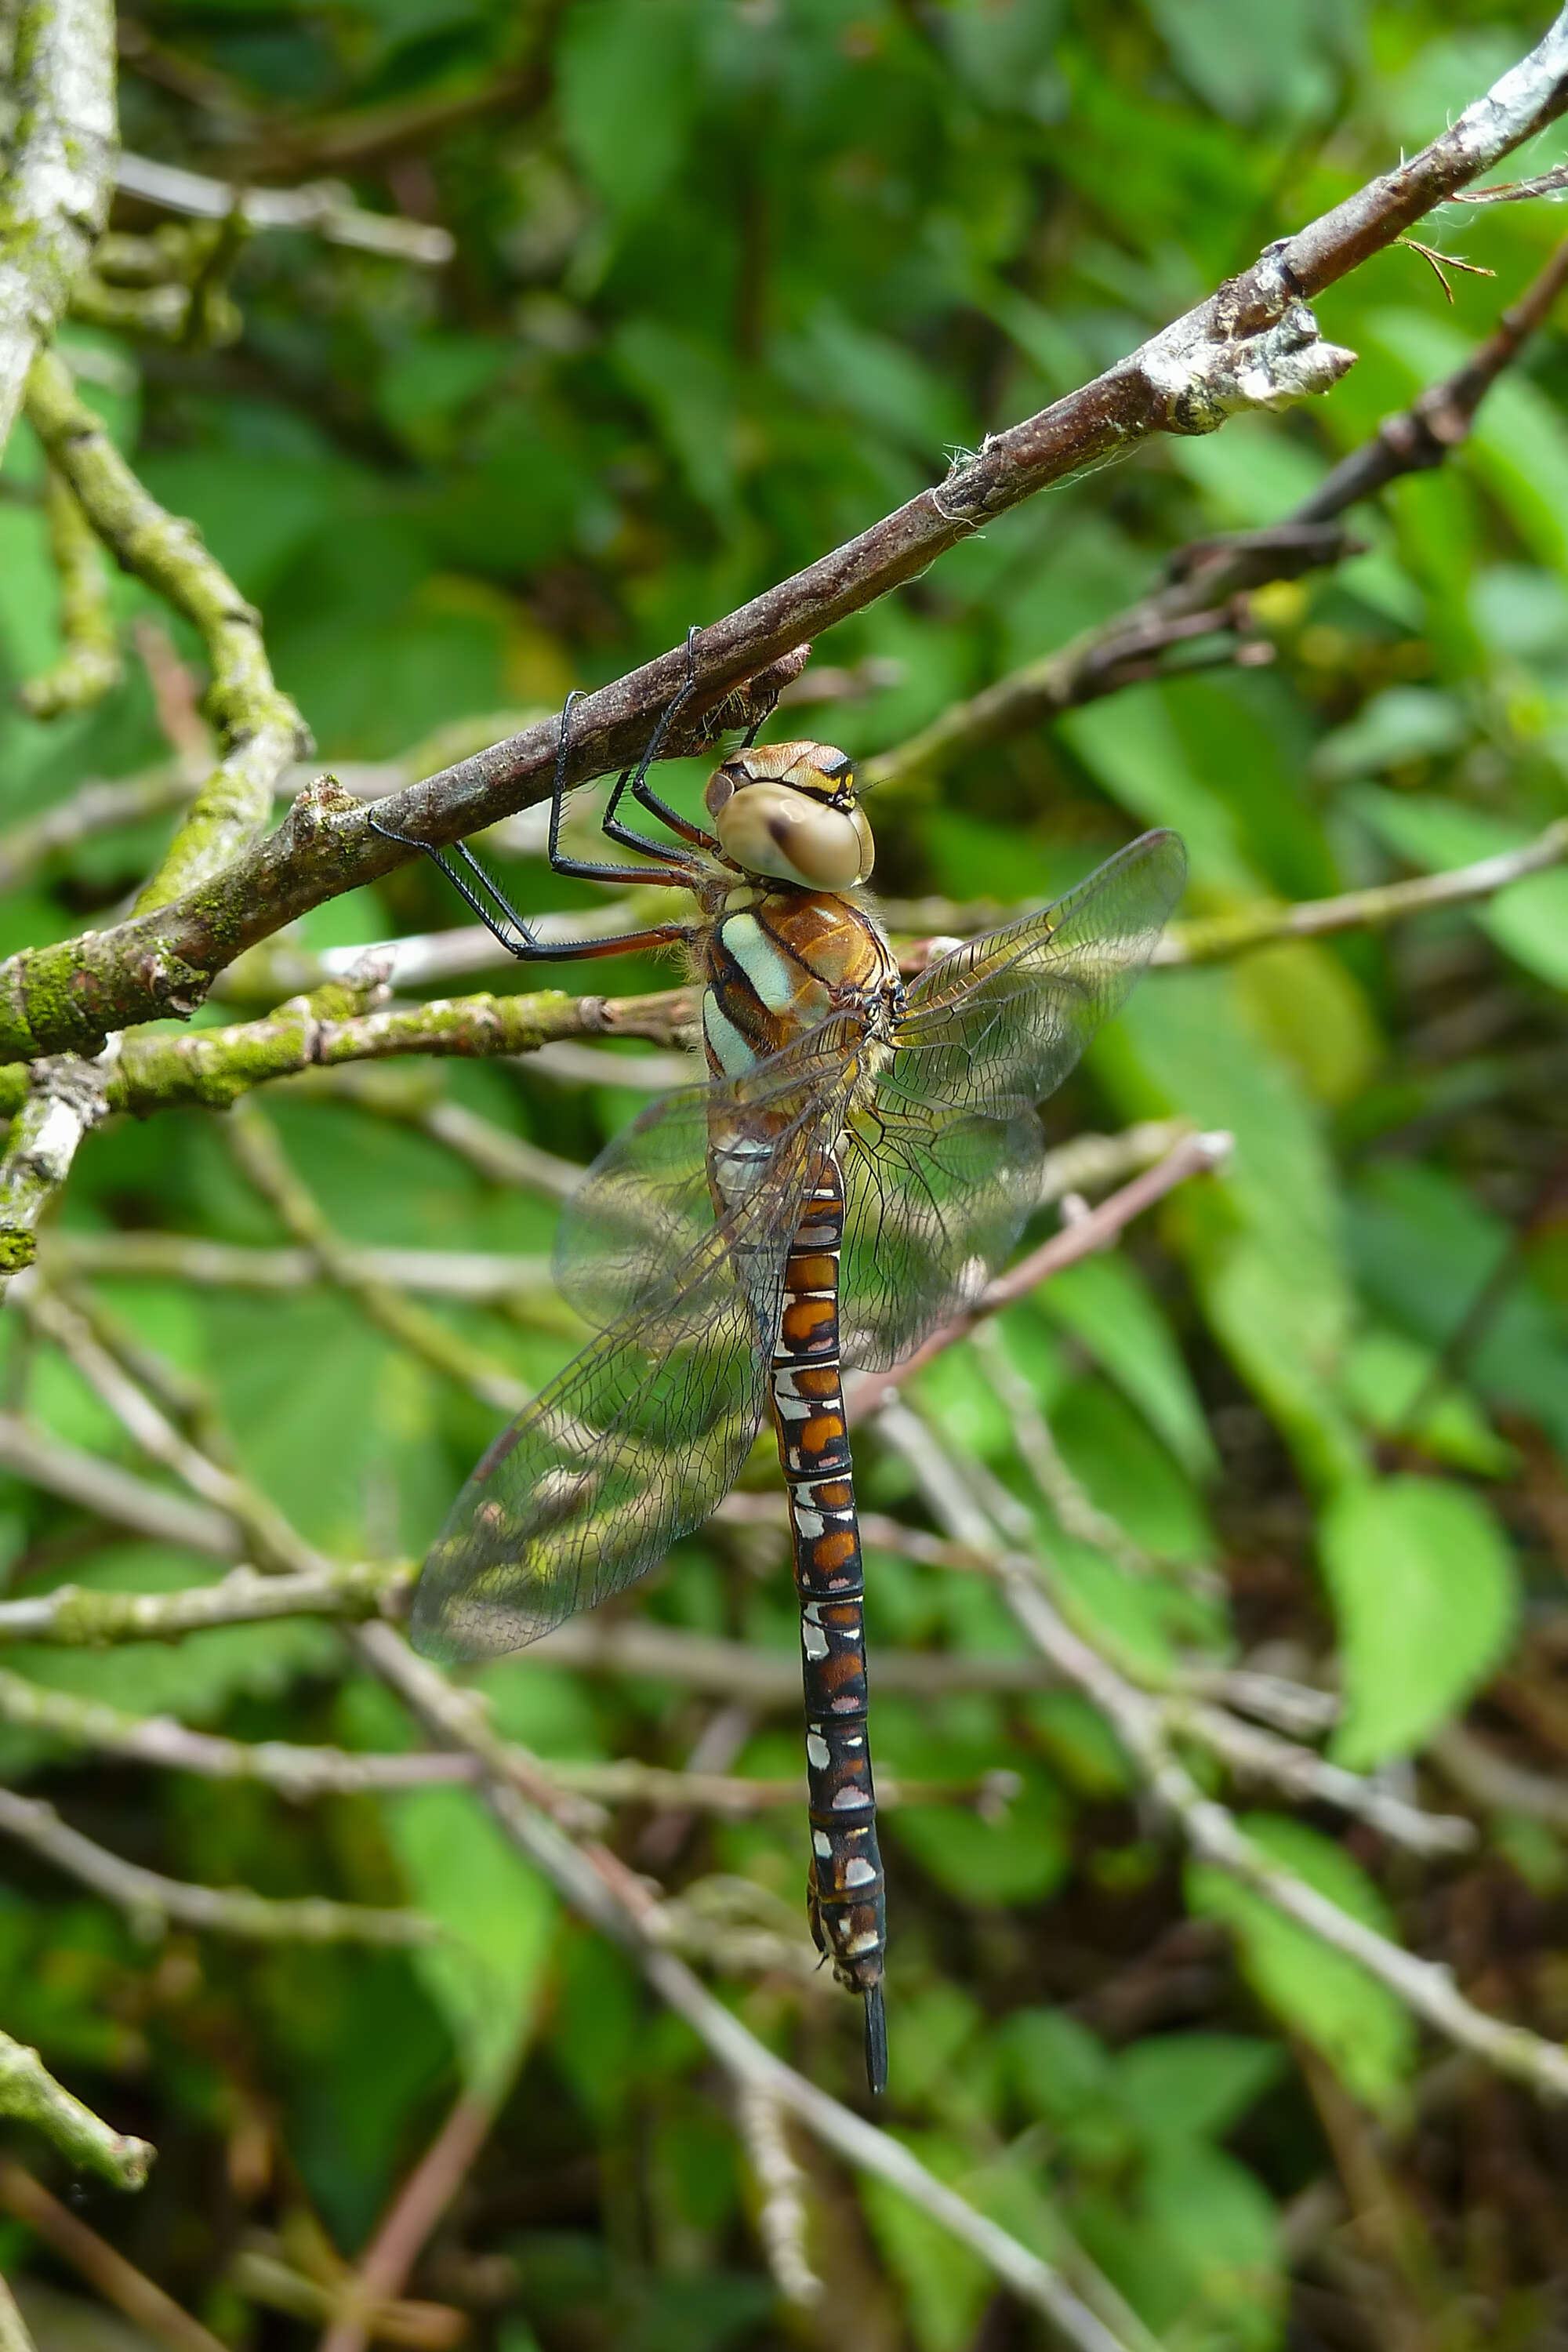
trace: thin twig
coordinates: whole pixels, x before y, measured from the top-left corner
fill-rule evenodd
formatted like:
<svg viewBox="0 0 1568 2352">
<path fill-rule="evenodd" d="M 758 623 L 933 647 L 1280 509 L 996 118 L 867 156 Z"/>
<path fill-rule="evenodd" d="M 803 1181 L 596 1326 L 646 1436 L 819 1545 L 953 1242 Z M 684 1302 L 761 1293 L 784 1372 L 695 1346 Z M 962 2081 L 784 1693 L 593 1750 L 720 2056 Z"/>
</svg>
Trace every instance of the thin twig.
<svg viewBox="0 0 1568 2352">
<path fill-rule="evenodd" d="M 13 2160 L 0 2158 L 0 2206 L 24 2223 L 138 2327 L 173 2352 L 227 2352 L 221 2342 Z"/>
<path fill-rule="evenodd" d="M 55 1227 L 41 1241 L 41 1256 L 49 1279 L 103 1276 L 175 1280 L 192 1286 L 281 1294 L 308 1287 L 321 1281 L 321 1267 L 313 1249 L 267 1248 L 150 1229 L 92 1234 Z M 481 1304 L 532 1301 L 555 1295 L 548 1260 L 481 1252 L 344 1246 L 344 1256 L 359 1276 L 404 1289 Z"/>
<path fill-rule="evenodd" d="M 1529 844 L 1461 866 L 1391 884 L 1372 887 L 1325 899 L 1244 908 L 1234 914 L 1176 924 L 1157 942 L 1151 962 L 1165 967 L 1229 959 L 1279 940 L 1321 936 L 1353 929 L 1380 929 L 1413 915 L 1490 897 L 1529 876 L 1568 859 L 1568 819 L 1558 819 Z"/>
<path fill-rule="evenodd" d="M 190 1442 L 112 1358 L 78 1309 L 38 1280 L 36 1269 L 30 1269 L 14 1284 L 12 1294 L 37 1331 L 61 1349 L 142 1451 L 175 1475 L 201 1500 L 231 1516 L 249 1538 L 249 1548 L 267 1564 L 293 1569 L 319 1564 L 277 1510 L 261 1496 Z"/>
<path fill-rule="evenodd" d="M 168 211 L 207 219 L 222 219 L 237 211 L 255 229 L 280 227 L 312 229 L 326 241 L 433 268 L 444 267 L 453 257 L 455 242 L 447 229 L 400 215 L 373 213 L 356 205 L 342 184 L 330 181 L 289 189 L 240 188 L 201 173 L 122 151 L 115 167 L 115 180 L 121 192 Z"/>
<path fill-rule="evenodd" d="M 1057 2271 L 932 2175 L 903 2144 L 851 2113 L 773 2055 L 698 1979 L 685 1963 L 650 1939 L 646 1927 L 647 1901 L 637 1898 L 637 1883 L 607 1855 L 586 1853 L 526 1802 L 507 1777 L 484 1727 L 437 1671 L 417 1658 L 391 1627 L 362 1629 L 355 1641 L 367 1663 L 389 1683 L 436 1740 L 467 1748 L 486 1761 L 485 1801 L 510 1841 L 547 1876 L 576 1911 L 633 1956 L 655 1990 L 693 2028 L 737 2084 L 759 2087 L 848 2162 L 887 2181 L 980 2257 L 1022 2302 L 1047 2315 L 1079 2352 L 1133 2352 L 1127 2341 L 1103 2324 Z"/>
<path fill-rule="evenodd" d="M 1137 1691 L 1066 1623 L 1032 1578 L 1016 1569 L 1002 1585 L 1016 1617 L 1041 1650 L 1104 1711 L 1154 1794 L 1178 1822 L 1194 1855 L 1216 1866 L 1328 1945 L 1355 1960 L 1434 2030 L 1544 2096 L 1568 2099 L 1568 2053 L 1527 2030 L 1490 2017 L 1463 1998 L 1447 1968 L 1412 1955 L 1348 1913 L 1268 1855 L 1243 1832 L 1228 1810 L 1204 1795 L 1171 1748 L 1167 1725 L 1159 1706 Z"/>
<path fill-rule="evenodd" d="M 468 1782 L 480 1776 L 473 1758 L 426 1749 L 384 1755 L 270 1740 L 251 1743 L 195 1730 L 168 1716 L 141 1716 L 43 1685 L 0 1666 L 0 1720 L 98 1751 L 207 1778 L 261 1781 L 296 1801 L 324 1795 L 394 1790 L 438 1783 Z M 800 1790 L 796 1780 L 756 1780 L 710 1770 L 667 1769 L 630 1759 L 602 1762 L 548 1761 L 517 1751 L 525 1769 L 568 1793 L 609 1805 L 624 1804 L 664 1811 L 700 1811 L 737 1819 L 799 1805 Z M 903 1803 L 989 1805 L 1007 1776 L 992 1774 L 975 1782 L 879 1782 L 879 1803 L 887 1809 Z"/>
<path fill-rule="evenodd" d="M 218 1889 L 176 1881 L 119 1857 L 63 1822 L 52 1806 L 0 1787 L 0 1832 L 18 1840 L 118 1907 L 140 1934 L 159 1935 L 169 1922 L 262 1941 L 354 1942 L 396 1947 L 432 1941 L 443 1932 L 436 1922 L 417 1913 L 344 1904 L 320 1897 L 268 1899 L 246 1887 Z"/>
<path fill-rule="evenodd" d="M 886 1371 L 858 1375 L 848 1385 L 847 1399 L 851 1420 L 864 1420 L 876 1412 L 883 1397 L 942 1352 L 967 1336 L 980 1320 L 1027 1296 L 1057 1272 L 1110 1244 L 1130 1222 L 1184 1181 L 1223 1168 L 1233 1141 L 1226 1133 L 1188 1135 L 1158 1163 L 1132 1180 L 992 1281 L 974 1306 L 931 1335 L 911 1355 Z"/>
<path fill-rule="evenodd" d="M 493 2126 L 501 2085 L 489 2095 L 467 2090 L 456 2101 L 442 2126 L 400 2189 L 351 2278 L 342 2284 L 339 2315 L 322 2335 L 318 2352 L 364 2352 L 371 2339 L 377 2308 L 397 2298 L 427 2238 L 455 2198 Z"/>
<path fill-rule="evenodd" d="M 810 2310 L 821 2301 L 823 2284 L 811 2268 L 806 2251 L 805 2176 L 790 2151 L 777 2102 L 762 2084 L 739 2085 L 736 2105 L 742 2134 L 760 2194 L 757 2227 L 771 2273 L 787 2303 Z"/>
<path fill-rule="evenodd" d="M 64 801 L 0 834 L 0 889 L 10 890 L 29 877 L 47 858 L 101 832 L 133 824 L 186 804 L 194 796 L 195 786 L 180 773 L 163 768 L 127 782 L 85 783 Z"/>
<path fill-rule="evenodd" d="M 121 2189 L 132 2189 L 142 2187 L 156 2151 L 149 2142 L 116 2132 L 47 2073 L 37 2051 L 0 2032 L 0 2114 L 29 2123 L 45 2133 L 75 2168 L 88 2168 Z"/>
<path fill-rule="evenodd" d="M 356 1302 L 377 1328 L 447 1378 L 461 1383 L 483 1403 L 511 1415 L 524 1407 L 531 1392 L 508 1370 L 397 1290 L 366 1276 L 342 1244 L 310 1192 L 289 1165 L 274 1125 L 253 1099 L 236 1103 L 222 1130 L 236 1163 L 297 1242 L 312 1252 L 326 1279 Z"/>
<path fill-rule="evenodd" d="M 31 677 L 18 688 L 18 698 L 31 717 L 43 721 L 94 707 L 120 682 L 123 669 L 111 609 L 101 547 L 67 479 L 52 464 L 47 477 L 46 499 L 52 562 L 59 585 L 62 653 L 47 669 Z"/>
<path fill-rule="evenodd" d="M 0 2275 L 0 2352 L 37 2352 L 37 2348 L 9 2287 Z"/>
<path fill-rule="evenodd" d="M 1568 1780 L 1536 1772 L 1512 1763 L 1458 1722 L 1446 1726 L 1427 1743 L 1423 1754 L 1448 1781 L 1468 1799 L 1493 1812 L 1511 1812 L 1545 1822 L 1557 1830 L 1568 1832 Z"/>
<path fill-rule="evenodd" d="M 131 1592 L 67 1584 L 38 1597 L 0 1601 L 0 1647 L 41 1643 L 56 1646 L 100 1648 L 121 1643 L 175 1639 L 218 1625 L 268 1622 L 298 1614 L 353 1621 L 380 1614 L 413 1580 L 408 1565 L 374 1562 L 324 1563 L 290 1573 L 268 1574 L 246 1564 L 212 1584 L 163 1592 Z"/>
</svg>

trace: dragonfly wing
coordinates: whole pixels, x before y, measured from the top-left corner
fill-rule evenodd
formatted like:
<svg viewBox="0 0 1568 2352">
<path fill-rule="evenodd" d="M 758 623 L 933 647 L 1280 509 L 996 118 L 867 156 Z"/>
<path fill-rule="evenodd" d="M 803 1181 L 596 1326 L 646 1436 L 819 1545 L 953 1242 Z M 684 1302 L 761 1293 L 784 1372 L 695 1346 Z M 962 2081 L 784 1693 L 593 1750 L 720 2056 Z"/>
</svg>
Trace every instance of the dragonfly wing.
<svg viewBox="0 0 1568 2352">
<path fill-rule="evenodd" d="M 977 1297 L 995 1267 L 1006 1258 L 1039 1194 L 1045 1137 L 1033 1106 L 1019 1106 L 1008 1116 L 950 1112 L 901 1097 L 884 1081 L 868 1106 L 852 1112 L 840 1153 L 847 1201 L 839 1321 L 844 1361 L 859 1369 L 882 1370 L 907 1355 L 932 1328 Z"/>
<path fill-rule="evenodd" d="M 655 1265 L 628 1251 L 625 1282 L 634 1303 L 555 1378 L 489 1449 L 468 1481 L 426 1561 L 414 1601 L 411 1633 L 422 1653 L 449 1660 L 512 1651 L 634 1581 L 709 1515 L 737 1476 L 759 1426 L 780 1310 L 784 1261 L 825 1150 L 835 1141 L 858 1079 L 860 1027 L 840 1020 L 742 1076 L 695 1091 L 703 1105 L 705 1215 L 691 1199 L 689 1246 Z M 668 1123 L 651 1116 L 607 1171 L 617 1223 L 636 1205 L 630 1172 L 647 1160 L 657 1168 L 691 1129 L 684 1108 Z M 690 1194 L 690 1171 L 681 1178 L 680 1198 Z"/>
<path fill-rule="evenodd" d="M 601 1329 L 640 1308 L 652 1312 L 662 1298 L 667 1305 L 693 1254 L 714 1229 L 715 1211 L 708 1168 L 710 1129 L 731 1083 L 681 1088 L 649 1106 L 605 1146 L 563 1208 L 554 1244 L 553 1271 L 558 1288 L 588 1322 Z"/>
<path fill-rule="evenodd" d="M 1135 841 L 1057 904 L 942 957 L 910 988 L 869 1103 L 852 1111 L 844 1153 L 848 1207 L 844 1290 L 846 1361 L 873 1369 L 895 1362 L 974 1297 L 1011 1249 L 1038 1197 L 1045 1137 L 1034 1107 L 1062 1084 L 1097 1029 L 1120 1007 L 1144 966 L 1184 882 L 1185 855 L 1175 835 L 1158 831 Z"/>
<path fill-rule="evenodd" d="M 1176 835 L 1160 830 L 1139 837 L 1056 904 L 941 957 L 911 987 L 895 1030 L 889 1084 L 927 1104 L 1007 1116 L 1018 1103 L 1038 1104 L 1061 1084 L 1099 1027 L 1120 1008 L 1146 963 L 1185 881 L 1185 854 Z"/>
</svg>

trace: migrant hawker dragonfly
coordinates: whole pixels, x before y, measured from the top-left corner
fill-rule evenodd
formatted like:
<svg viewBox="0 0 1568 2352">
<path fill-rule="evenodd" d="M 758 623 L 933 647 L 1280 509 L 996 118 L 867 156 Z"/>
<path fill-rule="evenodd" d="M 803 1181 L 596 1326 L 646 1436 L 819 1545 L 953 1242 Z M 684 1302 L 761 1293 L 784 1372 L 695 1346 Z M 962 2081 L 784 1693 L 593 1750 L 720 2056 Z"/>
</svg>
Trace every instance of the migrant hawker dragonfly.
<svg viewBox="0 0 1568 2352">
<path fill-rule="evenodd" d="M 552 810 L 550 860 L 557 872 L 607 882 L 678 883 L 693 894 L 695 918 L 608 940 L 540 944 L 468 852 L 442 867 L 505 947 L 524 960 L 591 956 L 681 943 L 700 982 L 709 1082 L 666 1097 L 609 1143 L 564 1211 L 555 1255 L 559 1284 L 598 1334 L 491 1445 L 469 1477 L 425 1565 L 413 1606 L 412 1638 L 427 1655 L 471 1659 L 514 1650 L 635 1581 L 709 1516 L 737 1478 L 770 1406 L 789 1501 L 802 1633 L 811 1856 L 806 1899 L 813 1937 L 841 1984 L 864 1998 L 867 2069 L 873 2092 L 886 2085 L 885 1907 L 868 1742 L 862 1567 L 840 1368 L 890 1366 L 975 1296 L 1010 1251 L 1038 1197 L 1044 1138 L 1037 1111 L 1135 982 L 1183 886 L 1184 852 L 1171 832 L 1144 834 L 1055 905 L 942 955 L 907 986 L 878 919 L 858 895 L 872 868 L 872 840 L 847 756 L 815 741 L 748 746 L 716 768 L 705 793 L 711 833 L 680 816 L 646 782 L 663 731 L 612 793 L 602 830 L 637 863 L 586 862 L 560 851 L 568 703 Z M 631 828 L 618 814 L 630 795 L 674 836 L 673 845 Z"/>
</svg>

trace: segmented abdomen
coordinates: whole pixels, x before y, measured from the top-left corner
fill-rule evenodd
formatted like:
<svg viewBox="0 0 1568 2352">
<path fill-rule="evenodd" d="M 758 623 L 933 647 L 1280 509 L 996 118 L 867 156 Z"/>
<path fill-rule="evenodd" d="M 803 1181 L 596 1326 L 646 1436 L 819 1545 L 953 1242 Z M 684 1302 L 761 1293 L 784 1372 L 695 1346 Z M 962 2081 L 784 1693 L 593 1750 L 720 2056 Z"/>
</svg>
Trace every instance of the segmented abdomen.
<svg viewBox="0 0 1568 2352">
<path fill-rule="evenodd" d="M 844 1223 L 844 1188 L 837 1159 L 826 1157 L 787 1261 L 780 1329 L 772 1361 L 772 1393 L 782 1467 L 789 1492 L 796 1586 L 800 1600 L 812 1858 L 807 1901 L 814 1937 L 842 1985 L 879 2001 L 885 1943 L 885 1902 L 868 1731 L 868 1688 L 863 1616 L 863 1571 L 838 1357 L 837 1282 Z"/>
</svg>

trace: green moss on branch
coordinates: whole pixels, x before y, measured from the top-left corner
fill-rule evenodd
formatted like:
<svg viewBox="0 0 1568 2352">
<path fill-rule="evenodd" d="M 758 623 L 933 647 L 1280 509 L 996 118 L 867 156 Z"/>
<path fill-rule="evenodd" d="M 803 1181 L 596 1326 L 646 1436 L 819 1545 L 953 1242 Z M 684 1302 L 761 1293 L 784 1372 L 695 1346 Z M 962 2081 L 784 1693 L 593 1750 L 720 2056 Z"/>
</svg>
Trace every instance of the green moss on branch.
<svg viewBox="0 0 1568 2352">
<path fill-rule="evenodd" d="M 27 384 L 27 413 L 54 465 L 68 482 L 95 531 L 123 568 L 153 588 L 201 631 L 213 673 L 205 702 L 223 745 L 219 764 L 201 788 L 163 863 L 138 898 L 137 913 L 152 912 L 194 888 L 245 849 L 269 819 L 276 787 L 290 762 L 309 750 L 309 735 L 293 703 L 276 688 L 267 659 L 259 618 L 201 541 L 195 525 L 170 514 L 152 498 L 79 394 L 65 364 L 51 352 L 36 361 Z"/>
<path fill-rule="evenodd" d="M 52 560 L 59 583 L 63 655 L 47 670 L 22 685 L 17 698 L 33 718 L 45 720 L 93 707 L 119 683 L 123 668 L 113 623 L 100 546 L 66 477 L 50 466 L 46 498 Z"/>
<path fill-rule="evenodd" d="M 88 2168 L 121 2189 L 141 2189 L 156 2151 L 149 2142 L 117 2133 L 47 2074 L 37 2051 L 0 2032 L 0 2114 L 28 2123 L 43 2132 L 75 2168 Z"/>
<path fill-rule="evenodd" d="M 0 451 L 5 450 L 36 353 L 65 312 L 72 287 L 107 216 L 112 188 L 116 128 L 114 96 L 114 17 L 110 0 L 24 0 L 16 19 L 14 79 L 19 108 L 9 169 L 0 182 Z"/>
</svg>

